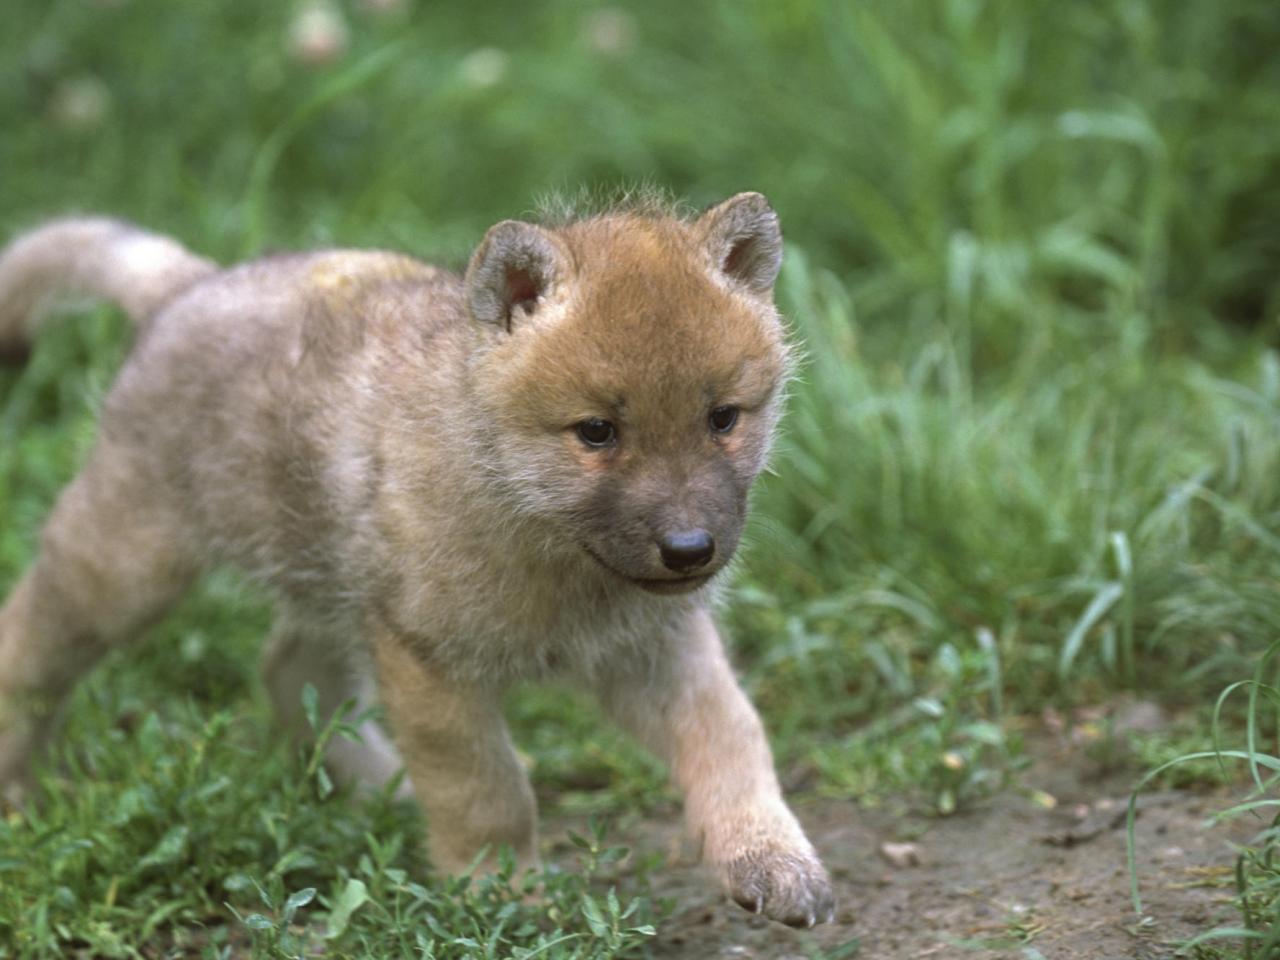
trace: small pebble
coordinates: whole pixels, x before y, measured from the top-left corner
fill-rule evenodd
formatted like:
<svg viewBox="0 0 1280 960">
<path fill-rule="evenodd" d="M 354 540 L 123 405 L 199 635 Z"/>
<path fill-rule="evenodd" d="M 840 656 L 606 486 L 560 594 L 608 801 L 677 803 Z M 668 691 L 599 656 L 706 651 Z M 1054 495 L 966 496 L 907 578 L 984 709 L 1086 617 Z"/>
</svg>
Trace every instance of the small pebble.
<svg viewBox="0 0 1280 960">
<path fill-rule="evenodd" d="M 913 843 L 901 843 L 885 841 L 879 847 L 879 854 L 889 863 L 898 869 L 920 866 L 922 861 L 919 847 Z"/>
</svg>

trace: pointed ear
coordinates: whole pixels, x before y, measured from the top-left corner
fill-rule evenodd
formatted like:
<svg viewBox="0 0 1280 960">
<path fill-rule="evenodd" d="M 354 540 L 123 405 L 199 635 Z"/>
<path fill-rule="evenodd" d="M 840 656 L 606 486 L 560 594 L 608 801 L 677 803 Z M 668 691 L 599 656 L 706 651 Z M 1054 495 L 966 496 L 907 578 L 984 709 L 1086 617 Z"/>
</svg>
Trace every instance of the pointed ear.
<svg viewBox="0 0 1280 960">
<path fill-rule="evenodd" d="M 515 321 L 536 311 L 540 300 L 567 274 L 568 258 L 560 243 L 547 231 L 526 222 L 508 220 L 491 227 L 470 260 L 465 276 L 465 294 L 469 310 L 476 320 L 497 325 L 510 332 Z"/>
<path fill-rule="evenodd" d="M 766 296 L 770 294 L 781 266 L 782 258 L 782 238 L 778 217 L 763 194 L 746 192 L 733 196 L 705 212 L 696 223 L 702 234 L 702 242 L 719 270 L 730 279 L 743 285 L 753 293 Z"/>
</svg>

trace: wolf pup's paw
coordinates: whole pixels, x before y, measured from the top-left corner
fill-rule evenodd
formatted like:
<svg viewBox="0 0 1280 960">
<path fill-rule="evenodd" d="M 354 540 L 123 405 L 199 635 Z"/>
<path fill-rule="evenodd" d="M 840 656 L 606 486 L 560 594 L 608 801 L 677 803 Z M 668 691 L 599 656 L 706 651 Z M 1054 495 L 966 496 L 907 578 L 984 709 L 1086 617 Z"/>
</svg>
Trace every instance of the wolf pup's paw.
<svg viewBox="0 0 1280 960">
<path fill-rule="evenodd" d="M 817 924 L 831 922 L 834 917 L 835 903 L 829 877 L 824 867 L 810 849 L 762 848 L 741 854 L 724 866 L 724 880 L 729 895 L 742 907 L 793 927 L 810 928 Z"/>
</svg>

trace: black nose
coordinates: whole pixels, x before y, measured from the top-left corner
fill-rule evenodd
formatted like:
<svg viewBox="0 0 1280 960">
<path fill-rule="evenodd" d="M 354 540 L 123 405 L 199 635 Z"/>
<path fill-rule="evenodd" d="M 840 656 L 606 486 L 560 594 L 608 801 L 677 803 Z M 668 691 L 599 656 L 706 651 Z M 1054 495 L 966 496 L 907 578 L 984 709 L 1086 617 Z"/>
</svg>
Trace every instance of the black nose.
<svg viewBox="0 0 1280 960">
<path fill-rule="evenodd" d="M 660 554 L 664 565 L 672 571 L 683 572 L 703 567 L 711 560 L 715 550 L 714 540 L 710 533 L 702 529 L 666 534 L 659 541 Z"/>
</svg>

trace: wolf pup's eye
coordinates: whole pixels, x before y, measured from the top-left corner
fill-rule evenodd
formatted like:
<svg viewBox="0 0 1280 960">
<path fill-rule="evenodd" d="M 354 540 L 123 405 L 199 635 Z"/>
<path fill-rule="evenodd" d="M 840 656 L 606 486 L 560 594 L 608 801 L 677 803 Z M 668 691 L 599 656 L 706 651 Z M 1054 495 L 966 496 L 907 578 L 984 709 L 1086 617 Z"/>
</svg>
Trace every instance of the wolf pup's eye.
<svg viewBox="0 0 1280 960">
<path fill-rule="evenodd" d="M 588 446 L 597 448 L 612 446 L 616 441 L 616 428 L 612 422 L 599 418 L 590 418 L 579 422 L 576 426 L 576 432 L 581 441 Z"/>
<path fill-rule="evenodd" d="M 709 416 L 709 425 L 713 433 L 726 434 L 730 432 L 737 422 L 739 411 L 737 407 L 726 405 L 714 409 Z"/>
</svg>

